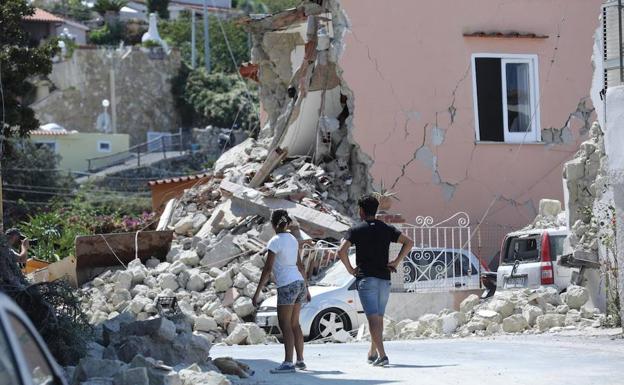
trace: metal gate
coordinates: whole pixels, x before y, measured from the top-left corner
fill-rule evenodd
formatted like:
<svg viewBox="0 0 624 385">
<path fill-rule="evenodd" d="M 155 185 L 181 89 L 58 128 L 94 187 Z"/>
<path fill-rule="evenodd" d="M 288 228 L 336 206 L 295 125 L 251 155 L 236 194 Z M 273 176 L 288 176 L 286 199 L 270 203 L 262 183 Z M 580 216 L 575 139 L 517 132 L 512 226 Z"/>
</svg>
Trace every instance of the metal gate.
<svg viewBox="0 0 624 385">
<path fill-rule="evenodd" d="M 481 289 L 480 275 L 481 265 L 479 259 L 471 252 L 471 231 L 469 215 L 464 212 L 460 212 L 436 224 L 432 216 L 417 216 L 415 225 L 406 224 L 400 226 L 401 231 L 414 240 L 414 247 L 406 257 L 402 265 L 402 270 L 392 275 L 392 285 L 393 291 L 419 292 L 440 292 Z M 396 244 L 392 247 L 393 255 L 397 255 L 401 246 Z"/>
<path fill-rule="evenodd" d="M 404 224 L 397 226 L 403 233 L 414 240 L 415 244 L 404 260 L 401 269 L 391 275 L 392 290 L 396 292 L 443 292 L 481 289 L 480 277 L 481 265 L 479 259 L 471 252 L 471 232 L 469 216 L 465 212 L 460 212 L 443 221 L 435 223 L 433 217 L 416 217 L 416 224 Z M 305 245 L 302 250 L 302 260 L 304 264 L 307 278 L 314 279 L 327 268 L 338 262 L 338 245 L 320 240 L 314 245 Z M 396 258 L 402 245 L 393 243 L 390 250 L 390 259 Z M 353 246 L 349 253 L 356 252 Z"/>
</svg>

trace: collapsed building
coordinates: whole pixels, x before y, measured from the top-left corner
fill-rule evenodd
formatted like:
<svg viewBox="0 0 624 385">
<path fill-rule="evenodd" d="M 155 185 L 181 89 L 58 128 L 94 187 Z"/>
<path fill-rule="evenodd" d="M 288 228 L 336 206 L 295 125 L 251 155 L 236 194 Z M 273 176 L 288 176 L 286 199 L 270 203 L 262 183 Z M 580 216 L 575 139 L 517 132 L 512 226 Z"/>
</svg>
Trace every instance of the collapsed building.
<svg viewBox="0 0 624 385">
<path fill-rule="evenodd" d="M 189 188 L 181 198 L 168 201 L 157 228 L 174 230 L 175 238 L 166 259 L 134 260 L 123 269 L 105 272 L 83 287 L 84 305 L 92 323 L 98 325 L 97 341 L 92 345 L 90 356 L 70 371 L 76 384 L 97 376 L 118 380 L 123 384 L 189 383 L 200 378 L 207 383 L 227 384 L 228 378 L 213 373 L 218 369 L 209 358 L 211 343 L 254 344 L 273 341 L 253 321 L 254 308 L 251 302 L 265 259 L 263 251 L 273 232 L 268 219 L 273 208 L 287 208 L 300 225 L 304 236 L 337 242 L 351 224 L 357 197 L 372 189 L 371 161 L 353 138 L 355 100 L 338 63 L 344 49 L 344 38 L 350 24 L 338 0 L 305 1 L 297 8 L 269 16 L 252 17 L 244 21 L 253 36 L 252 62 L 241 68 L 241 74 L 260 83 L 261 103 L 267 118 L 256 139 L 248 139 L 223 154 L 215 164 L 208 181 Z M 546 289 L 509 292 L 481 304 L 477 296 L 469 296 L 461 305 L 459 311 L 448 310 L 411 320 L 388 320 L 385 333 L 388 338 L 484 335 L 499 333 L 524 333 L 600 327 L 605 323 L 605 316 L 589 304 L 587 289 L 575 287 L 563 296 Z M 591 249 L 595 246 L 576 229 L 570 245 L 575 250 Z M 597 146 L 585 145 L 579 155 L 593 160 L 601 152 Z M 189 343 L 164 353 L 162 345 L 178 339 Z M 322 265 L 312 252 L 305 256 L 308 267 Z M 111 371 L 102 372 L 93 360 L 105 361 Z M 566 168 L 566 179 L 572 183 L 574 174 L 571 166 Z M 130 369 L 144 382 L 136 382 L 126 374 Z M 599 144 L 599 130 L 592 128 L 592 140 Z M 275 294 L 275 288 L 269 285 L 262 298 Z M 589 205 L 578 193 L 579 207 Z M 592 176 L 583 172 L 583 178 L 591 185 Z M 364 328 L 357 332 L 360 338 L 367 338 Z M 193 358 L 188 362 L 181 358 L 185 354 Z"/>
</svg>

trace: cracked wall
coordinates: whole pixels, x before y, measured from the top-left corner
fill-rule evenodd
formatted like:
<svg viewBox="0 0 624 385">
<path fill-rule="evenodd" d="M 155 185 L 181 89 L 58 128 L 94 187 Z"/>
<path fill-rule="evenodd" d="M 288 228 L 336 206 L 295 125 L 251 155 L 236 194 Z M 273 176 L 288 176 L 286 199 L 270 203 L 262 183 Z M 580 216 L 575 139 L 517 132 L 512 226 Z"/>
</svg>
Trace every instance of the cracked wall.
<svg viewBox="0 0 624 385">
<path fill-rule="evenodd" d="M 324 193 L 330 204 L 343 212 L 355 214 L 355 204 L 360 195 L 371 190 L 372 180 L 369 171 L 372 161 L 360 148 L 353 138 L 355 102 L 354 94 L 343 78 L 343 72 L 338 63 L 344 51 L 344 37 L 349 28 L 349 20 L 338 1 L 328 0 L 321 2 L 304 1 L 296 10 L 286 11 L 263 19 L 251 21 L 249 25 L 253 38 L 252 60 L 258 67 L 261 103 L 266 115 L 265 124 L 258 137 L 271 141 L 270 148 L 286 149 L 289 156 L 304 156 L 321 165 L 335 181 Z"/>
<path fill-rule="evenodd" d="M 458 211 L 468 212 L 474 225 L 480 223 L 479 233 L 473 241 L 473 248 L 487 259 L 500 247 L 501 237 L 508 231 L 522 227 L 534 219 L 540 198 L 563 199 L 562 174 L 564 163 L 573 157 L 580 143 L 585 140 L 593 118 L 593 107 L 588 98 L 592 75 L 591 58 L 595 20 L 600 10 L 601 0 L 557 0 L 547 3 L 524 0 L 509 2 L 478 0 L 450 5 L 446 2 L 416 2 L 396 0 L 387 12 L 379 12 L 379 3 L 371 0 L 342 0 L 341 4 L 349 15 L 353 27 L 346 38 L 346 51 L 341 63 L 346 80 L 357 97 L 358 108 L 355 117 L 355 139 L 375 161 L 371 171 L 376 181 L 382 180 L 397 192 L 400 200 L 393 207 L 411 222 L 417 215 L 432 215 L 441 220 Z M 475 143 L 475 122 L 471 57 L 475 53 L 537 54 L 538 58 L 542 142 L 525 144 Z M 462 36 L 466 30 L 527 31 L 549 36 L 544 39 L 472 38 Z M 445 28 L 440 28 L 439 21 L 430 15 L 445 15 Z"/>
</svg>

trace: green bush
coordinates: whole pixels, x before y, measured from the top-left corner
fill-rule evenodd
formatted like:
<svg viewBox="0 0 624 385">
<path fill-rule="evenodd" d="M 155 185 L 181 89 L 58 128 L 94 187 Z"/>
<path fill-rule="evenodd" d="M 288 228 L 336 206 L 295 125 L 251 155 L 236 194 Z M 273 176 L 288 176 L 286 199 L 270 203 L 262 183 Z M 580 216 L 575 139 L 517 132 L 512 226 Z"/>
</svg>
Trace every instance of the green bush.
<svg viewBox="0 0 624 385">
<path fill-rule="evenodd" d="M 246 130 L 253 130 L 258 126 L 259 122 L 257 114 L 258 108 L 258 98 L 257 89 L 253 84 L 247 83 L 250 90 L 248 95 L 245 83 L 235 74 L 213 73 L 208 75 L 203 68 L 189 73 L 184 92 L 184 100 L 191 105 L 196 113 L 198 121 L 202 124 L 208 124 L 220 127 L 232 127 L 235 123 L 239 127 Z"/>
<path fill-rule="evenodd" d="M 88 36 L 89 40 L 92 44 L 101 45 L 116 45 L 120 43 L 123 39 L 123 35 L 124 27 L 122 23 L 118 23 L 110 26 L 107 24 L 99 28 L 95 29 L 90 32 Z"/>
<path fill-rule="evenodd" d="M 169 19 L 169 12 L 168 10 L 169 0 L 146 0 L 148 11 L 150 13 L 156 12 L 161 19 L 165 20 Z"/>
<path fill-rule="evenodd" d="M 33 245 L 30 255 L 49 262 L 55 262 L 75 253 L 75 237 L 80 236 L 107 233 L 130 232 L 153 227 L 155 220 L 154 214 L 150 212 L 151 206 L 149 198 L 134 199 L 113 194 L 109 192 L 99 192 L 87 186 L 87 191 L 82 191 L 73 199 L 69 202 L 59 201 L 53 204 L 51 209 L 47 211 L 42 211 L 32 215 L 18 226 L 23 233 L 30 239 L 38 239 L 37 245 Z"/>
<path fill-rule="evenodd" d="M 142 46 L 146 48 L 160 48 L 161 46 L 161 45 L 158 41 L 152 40 L 146 40 L 146 41 L 142 43 Z"/>
</svg>

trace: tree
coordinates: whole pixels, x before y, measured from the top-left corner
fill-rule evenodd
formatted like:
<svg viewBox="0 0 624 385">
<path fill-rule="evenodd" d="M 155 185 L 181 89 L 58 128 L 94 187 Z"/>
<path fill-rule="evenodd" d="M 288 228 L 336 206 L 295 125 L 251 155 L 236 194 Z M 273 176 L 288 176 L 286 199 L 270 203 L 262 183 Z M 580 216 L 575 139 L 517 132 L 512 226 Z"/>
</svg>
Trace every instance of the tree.
<svg viewBox="0 0 624 385">
<path fill-rule="evenodd" d="M 296 7 L 303 2 L 300 0 L 264 0 L 260 1 L 254 0 L 237 0 L 233 2 L 232 6 L 242 10 L 246 13 L 275 13 L 287 9 Z"/>
<path fill-rule="evenodd" d="M 169 20 L 169 13 L 168 8 L 169 4 L 169 0 L 147 0 L 147 4 L 148 12 L 151 13 L 156 12 L 161 20 Z"/>
<path fill-rule="evenodd" d="M 23 102 L 34 88 L 27 79 L 36 75 L 44 76 L 50 73 L 52 69 L 51 59 L 58 49 L 54 41 L 39 47 L 28 47 L 29 38 L 21 27 L 22 17 L 34 14 L 34 8 L 28 4 L 26 0 L 3 0 L 0 4 L 0 79 L 2 94 L 2 107 L 0 111 L 0 129 L 5 137 L 26 136 L 28 132 L 38 127 L 39 123 L 34 114 L 33 110 Z"/>
<path fill-rule="evenodd" d="M 210 16 L 210 33 L 212 72 L 225 72 L 230 73 L 237 72 L 240 64 L 250 60 L 250 53 L 248 45 L 248 36 L 246 31 L 234 21 L 228 21 L 218 20 L 215 16 Z M 179 48 L 181 52 L 183 61 L 190 66 L 191 60 L 191 18 L 189 13 L 184 13 L 178 19 L 160 23 L 159 28 L 160 35 L 170 46 Z M 203 31 L 200 18 L 196 19 L 196 43 L 198 66 L 202 66 L 204 61 Z M 236 62 L 232 62 L 232 56 L 228 48 L 228 41 Z"/>
<path fill-rule="evenodd" d="M 57 2 L 50 2 L 42 0 L 38 0 L 31 3 L 35 6 L 46 10 L 52 13 L 78 21 L 82 22 L 87 21 L 92 19 L 92 14 L 91 9 L 80 0 L 68 0 Z"/>
<path fill-rule="evenodd" d="M 4 186 L 3 191 L 5 223 L 13 225 L 23 219 L 30 213 L 43 207 L 55 197 L 69 193 L 74 184 L 72 178 L 55 170 L 61 158 L 46 147 L 39 148 L 29 140 L 11 140 L 11 145 L 7 147 L 7 151 L 2 158 L 2 178 Z"/>
<path fill-rule="evenodd" d="M 184 94 L 184 100 L 193 107 L 196 114 L 196 120 L 203 124 L 208 124 L 220 127 L 231 127 L 235 125 L 246 130 L 254 130 L 259 123 L 257 113 L 258 98 L 256 89 L 253 89 L 248 95 L 245 81 L 240 79 L 238 75 L 234 74 L 215 73 L 207 74 L 204 68 L 191 72 L 188 77 Z"/>
<path fill-rule="evenodd" d="M 96 0 L 93 6 L 93 10 L 97 12 L 103 16 L 108 12 L 112 12 L 118 14 L 124 6 L 126 6 L 128 2 L 127 0 Z"/>
</svg>

